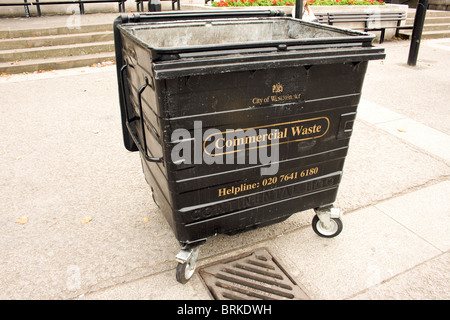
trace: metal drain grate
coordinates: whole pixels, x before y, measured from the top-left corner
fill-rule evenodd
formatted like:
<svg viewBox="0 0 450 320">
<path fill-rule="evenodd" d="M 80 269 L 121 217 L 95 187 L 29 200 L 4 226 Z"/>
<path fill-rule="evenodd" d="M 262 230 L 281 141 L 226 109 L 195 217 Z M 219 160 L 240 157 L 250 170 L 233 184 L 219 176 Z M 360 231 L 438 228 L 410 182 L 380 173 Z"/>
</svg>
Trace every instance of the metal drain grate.
<svg viewBox="0 0 450 320">
<path fill-rule="evenodd" d="M 258 249 L 258 250 L 222 261 L 215 262 L 214 264 L 205 266 L 199 269 L 199 274 L 210 291 L 215 300 L 225 300 L 229 299 L 236 300 L 279 300 L 283 299 L 294 300 L 307 300 L 309 298 L 305 291 L 299 287 L 287 273 L 274 256 L 265 249 Z"/>
</svg>

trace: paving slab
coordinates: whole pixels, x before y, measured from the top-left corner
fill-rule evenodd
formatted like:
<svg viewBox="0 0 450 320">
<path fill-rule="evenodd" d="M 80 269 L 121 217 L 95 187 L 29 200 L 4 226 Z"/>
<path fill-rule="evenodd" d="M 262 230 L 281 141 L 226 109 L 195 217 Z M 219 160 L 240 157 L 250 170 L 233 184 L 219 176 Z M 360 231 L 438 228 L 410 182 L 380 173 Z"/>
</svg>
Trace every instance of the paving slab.
<svg viewBox="0 0 450 320">
<path fill-rule="evenodd" d="M 344 211 L 349 211 L 376 203 L 407 191 L 411 187 L 423 185 L 434 180 L 446 179 L 450 173 L 450 169 L 447 163 L 428 154 L 377 127 L 361 121 L 356 121 L 353 134 L 350 143 L 349 151 L 347 155 L 337 199 L 336 206 Z"/>
<path fill-rule="evenodd" d="M 195 275 L 187 284 L 182 285 L 176 281 L 173 270 L 169 270 L 164 272 L 141 278 L 141 279 L 120 284 L 90 293 L 80 295 L 76 300 L 211 300 L 212 298 L 197 275 Z"/>
<path fill-rule="evenodd" d="M 450 299 L 450 276 L 448 267 L 450 263 L 450 254 L 446 252 L 415 267 L 400 274 L 393 278 L 369 288 L 363 292 L 353 297 L 354 300 L 446 300 Z"/>
<path fill-rule="evenodd" d="M 277 248 L 277 252 L 284 254 L 285 259 L 292 260 L 291 265 L 295 265 L 300 275 L 296 278 L 308 291 L 314 299 L 343 299 L 350 298 L 356 293 L 390 278 L 424 261 L 441 254 L 439 250 L 388 217 L 374 207 L 369 207 L 344 216 L 344 230 L 338 237 L 331 239 L 316 238 L 312 229 L 307 228 L 299 232 L 293 232 L 278 238 L 274 242 Z"/>
<path fill-rule="evenodd" d="M 438 130 L 432 128 L 398 113 L 366 100 L 362 100 L 358 113 L 358 118 L 379 128 L 422 150 L 431 155 L 444 160 L 445 162 L 450 163 L 450 136 Z"/>
<path fill-rule="evenodd" d="M 379 127 L 393 135 L 398 137 L 426 151 L 427 153 L 443 159 L 447 162 L 450 162 L 450 136 L 411 119 L 400 119 L 398 120 L 378 125 Z"/>
<path fill-rule="evenodd" d="M 450 220 L 450 181 L 447 180 L 430 186 L 381 203 L 376 204 L 375 207 L 411 231 L 443 252 L 450 250 L 450 236 L 449 232 Z"/>
<path fill-rule="evenodd" d="M 450 38 L 444 39 L 423 40 L 420 45 L 417 63 L 415 67 L 408 66 L 407 62 L 410 48 L 410 41 L 396 40 L 374 45 L 385 48 L 386 60 L 370 61 L 364 82 L 362 98 L 371 102 L 403 115 L 415 121 L 440 131 L 446 134 L 450 134 L 450 127 L 447 122 L 450 117 L 450 111 L 448 107 L 450 99 L 450 77 L 446 76 L 450 73 Z"/>
<path fill-rule="evenodd" d="M 0 225 L 2 240 L 0 246 L 2 280 L 0 294 L 2 298 L 28 299 L 53 298 L 63 299 L 73 297 L 85 292 L 170 269 L 175 265 L 174 258 L 179 248 L 169 227 L 151 199 L 151 193 L 143 177 L 139 156 L 124 149 L 122 143 L 115 71 L 102 72 L 98 68 L 99 72 L 66 76 L 62 76 L 27 82 L 2 83 L 1 88 L 3 116 L 1 122 L 1 184 L 2 219 Z M 67 286 L 67 281 L 77 269 L 81 277 L 78 285 Z M 25 224 L 16 223 L 17 219 L 25 215 L 29 221 Z M 93 219 L 88 223 L 82 223 L 86 216 Z M 26 88 L 26 94 L 18 94 Z"/>
</svg>

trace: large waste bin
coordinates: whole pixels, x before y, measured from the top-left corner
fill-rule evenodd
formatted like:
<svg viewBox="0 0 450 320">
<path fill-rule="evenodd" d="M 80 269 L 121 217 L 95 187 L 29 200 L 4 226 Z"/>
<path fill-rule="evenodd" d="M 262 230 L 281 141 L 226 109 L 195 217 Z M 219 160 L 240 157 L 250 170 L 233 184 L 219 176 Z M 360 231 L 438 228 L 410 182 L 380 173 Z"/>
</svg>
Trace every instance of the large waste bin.
<svg viewBox="0 0 450 320">
<path fill-rule="evenodd" d="M 343 230 L 339 210 L 333 208 L 352 131 L 368 61 L 384 58 L 384 49 L 371 46 L 374 35 L 306 22 L 284 16 L 279 12 L 267 10 L 245 11 L 159 13 L 119 16 L 114 23 L 117 71 L 124 143 L 129 151 L 140 151 L 144 175 L 153 192 L 153 196 L 182 247 L 176 258 L 178 265 L 176 275 L 178 281 L 184 283 L 193 275 L 198 254 L 198 247 L 209 237 L 219 234 L 230 234 L 281 221 L 298 212 L 310 209 L 317 210 L 311 226 L 322 237 L 334 237 Z"/>
</svg>

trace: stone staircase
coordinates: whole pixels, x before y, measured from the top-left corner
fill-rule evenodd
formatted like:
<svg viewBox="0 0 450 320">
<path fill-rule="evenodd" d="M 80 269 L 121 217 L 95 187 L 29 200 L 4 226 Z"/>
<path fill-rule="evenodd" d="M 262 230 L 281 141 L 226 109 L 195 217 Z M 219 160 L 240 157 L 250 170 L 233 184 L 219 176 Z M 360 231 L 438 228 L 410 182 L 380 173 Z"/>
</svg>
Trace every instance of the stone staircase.
<svg viewBox="0 0 450 320">
<path fill-rule="evenodd" d="M 422 39 L 450 38 L 450 11 L 427 10 L 424 27 L 422 34 Z M 415 16 L 415 9 L 409 9 L 405 25 L 413 25 Z M 412 30 L 401 30 L 400 35 L 402 38 L 409 39 L 412 33 Z"/>
<path fill-rule="evenodd" d="M 70 68 L 86 66 L 100 63 L 104 61 L 115 61 L 112 23 L 106 23 L 104 24 L 94 24 L 78 26 L 77 28 L 66 26 L 60 27 L 28 29 L 22 30 L 0 30 L 0 74 L 4 73 L 8 74 Z"/>
</svg>

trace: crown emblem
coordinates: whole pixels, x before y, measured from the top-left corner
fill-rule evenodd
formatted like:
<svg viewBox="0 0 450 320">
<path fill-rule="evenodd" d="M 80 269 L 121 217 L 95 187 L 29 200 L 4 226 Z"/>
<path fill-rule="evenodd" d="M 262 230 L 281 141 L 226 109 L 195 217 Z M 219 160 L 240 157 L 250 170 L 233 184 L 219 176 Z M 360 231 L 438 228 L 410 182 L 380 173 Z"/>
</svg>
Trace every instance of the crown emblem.
<svg viewBox="0 0 450 320">
<path fill-rule="evenodd" d="M 278 84 L 274 84 L 272 87 L 272 92 L 275 93 L 279 93 L 283 92 L 283 87 L 281 83 L 276 83 Z"/>
</svg>

